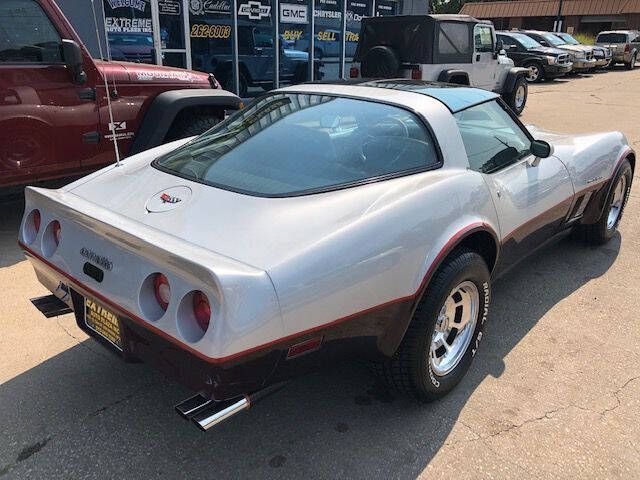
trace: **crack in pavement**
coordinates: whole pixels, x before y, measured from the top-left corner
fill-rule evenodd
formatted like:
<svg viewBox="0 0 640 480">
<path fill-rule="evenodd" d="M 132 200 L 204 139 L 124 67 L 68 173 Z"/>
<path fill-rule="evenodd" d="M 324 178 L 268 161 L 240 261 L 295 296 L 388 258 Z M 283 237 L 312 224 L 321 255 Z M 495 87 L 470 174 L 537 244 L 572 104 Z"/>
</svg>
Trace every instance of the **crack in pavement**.
<svg viewBox="0 0 640 480">
<path fill-rule="evenodd" d="M 44 448 L 51 439 L 51 437 L 47 437 L 42 440 L 35 443 L 27 446 L 22 449 L 18 454 L 13 462 L 7 465 L 0 469 L 0 477 L 7 474 L 21 462 L 27 459 Z"/>
</svg>

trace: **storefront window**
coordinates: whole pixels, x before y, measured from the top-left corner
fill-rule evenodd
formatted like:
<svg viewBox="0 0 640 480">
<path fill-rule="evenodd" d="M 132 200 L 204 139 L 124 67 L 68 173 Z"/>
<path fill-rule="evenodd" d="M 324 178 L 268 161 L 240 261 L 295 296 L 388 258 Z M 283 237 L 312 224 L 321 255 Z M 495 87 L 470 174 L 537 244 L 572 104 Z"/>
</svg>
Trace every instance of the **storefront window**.
<svg viewBox="0 0 640 480">
<path fill-rule="evenodd" d="M 300 83 L 309 80 L 309 52 L 310 16 L 310 6 L 306 0 L 291 0 L 279 4 L 280 17 L 279 22 L 281 48 L 279 61 L 280 85 Z M 314 78 L 318 78 L 320 62 L 316 60 Z"/>
<path fill-rule="evenodd" d="M 372 7 L 372 0 L 347 0 L 347 14 L 346 33 L 345 38 L 346 42 L 345 51 L 345 76 L 349 77 L 349 72 L 353 59 L 359 38 L 363 18 L 371 15 Z"/>
<path fill-rule="evenodd" d="M 402 0 L 377 0 L 376 3 L 376 16 L 384 16 L 399 15 L 401 11 L 401 4 Z"/>
<path fill-rule="evenodd" d="M 343 0 L 316 0 L 315 19 L 315 33 L 314 46 L 315 58 L 320 59 L 322 63 L 320 70 L 323 79 L 339 79 L 340 51 L 340 45 L 342 33 L 342 4 Z"/>
<path fill-rule="evenodd" d="M 156 63 L 154 46 L 150 3 L 145 0 L 104 0 L 105 25 L 112 59 L 126 61 L 146 63 Z"/>
</svg>

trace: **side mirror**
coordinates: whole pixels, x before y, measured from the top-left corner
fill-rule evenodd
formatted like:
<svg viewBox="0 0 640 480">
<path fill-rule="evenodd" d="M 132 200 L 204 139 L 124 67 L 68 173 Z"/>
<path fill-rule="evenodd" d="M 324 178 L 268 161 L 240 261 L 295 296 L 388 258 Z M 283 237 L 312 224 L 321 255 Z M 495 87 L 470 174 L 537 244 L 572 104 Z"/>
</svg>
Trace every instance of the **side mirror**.
<svg viewBox="0 0 640 480">
<path fill-rule="evenodd" d="M 541 140 L 534 140 L 531 144 L 530 151 L 534 158 L 530 163 L 531 166 L 536 167 L 540 163 L 541 159 L 546 158 L 552 155 L 553 151 L 552 145 L 545 141 Z"/>
<path fill-rule="evenodd" d="M 497 40 L 496 42 L 495 51 L 498 52 L 499 52 L 504 49 L 504 42 L 501 40 Z"/>
<path fill-rule="evenodd" d="M 83 69 L 83 57 L 81 48 L 75 41 L 67 39 L 62 39 L 62 51 L 65 64 L 71 73 L 74 83 L 83 84 L 86 80 L 86 74 Z"/>
</svg>

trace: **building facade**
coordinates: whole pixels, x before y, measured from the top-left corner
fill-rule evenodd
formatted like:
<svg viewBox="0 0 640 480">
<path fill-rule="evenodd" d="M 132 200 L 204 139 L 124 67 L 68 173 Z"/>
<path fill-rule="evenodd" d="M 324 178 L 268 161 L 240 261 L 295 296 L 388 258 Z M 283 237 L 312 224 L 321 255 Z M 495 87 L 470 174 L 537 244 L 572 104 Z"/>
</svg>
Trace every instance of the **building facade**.
<svg viewBox="0 0 640 480">
<path fill-rule="evenodd" d="M 101 46 L 103 57 L 109 56 L 113 59 L 173 66 L 214 73 L 224 87 L 245 96 L 254 96 L 275 86 L 315 79 L 334 79 L 347 77 L 359 37 L 361 21 L 364 17 L 373 15 L 424 14 L 428 12 L 428 0 L 97 0 L 93 1 L 56 0 L 92 53 L 98 58 Z M 106 49 L 105 34 L 109 44 Z"/>
<path fill-rule="evenodd" d="M 640 29 L 640 0 L 516 0 L 508 1 L 465 3 L 460 13 L 467 14 L 480 19 L 492 20 L 498 29 L 510 29 L 515 28 L 549 30 L 553 30 L 559 13 L 561 21 L 560 30 L 572 33 L 585 33 L 594 35 L 603 30 L 628 29 Z"/>
</svg>

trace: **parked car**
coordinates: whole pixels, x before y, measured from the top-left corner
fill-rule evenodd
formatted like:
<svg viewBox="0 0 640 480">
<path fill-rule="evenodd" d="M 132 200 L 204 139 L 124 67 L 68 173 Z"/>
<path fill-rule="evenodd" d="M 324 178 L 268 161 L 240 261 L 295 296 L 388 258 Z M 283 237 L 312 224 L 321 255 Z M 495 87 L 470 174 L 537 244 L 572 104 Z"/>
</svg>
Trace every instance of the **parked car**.
<svg viewBox="0 0 640 480">
<path fill-rule="evenodd" d="M 222 119 L 226 110 L 237 109 L 242 104 L 238 97 L 221 89 L 213 76 L 188 70 L 137 63 L 94 60 L 53 0 L 20 0 L 20 8 L 15 8 L 15 2 L 0 2 L 0 188 L 90 172 L 115 161 L 113 135 L 118 140 L 120 154 L 126 156 L 171 140 L 201 133 Z M 105 76 L 113 110 L 113 121 L 110 117 L 105 87 Z"/>
<path fill-rule="evenodd" d="M 275 53 L 272 30 L 249 25 L 240 25 L 238 29 L 239 85 L 239 95 L 246 98 L 248 86 L 257 86 L 267 89 L 272 89 L 274 81 Z M 206 26 L 212 27 L 208 30 L 202 28 L 203 32 L 216 32 L 226 27 L 229 34 L 225 35 L 210 36 L 206 33 L 199 36 L 192 35 L 191 46 L 195 69 L 215 74 L 224 88 L 228 90 L 233 90 L 232 63 L 230 26 L 218 23 Z M 289 47 L 292 43 L 280 35 L 280 41 L 279 72 L 280 82 L 284 84 L 300 83 L 308 80 L 309 74 L 308 68 L 309 60 L 309 53 Z M 321 79 L 323 75 L 320 71 L 321 61 L 314 61 L 314 78 Z"/>
<path fill-rule="evenodd" d="M 152 34 L 140 32 L 108 32 L 108 39 L 111 50 L 111 59 L 126 61 L 141 63 L 155 63 L 155 52 Z"/>
<path fill-rule="evenodd" d="M 527 76 L 530 69 L 515 66 L 514 62 L 503 53 L 497 44 L 494 27 L 491 22 L 481 21 L 466 15 L 412 15 L 408 16 L 388 16 L 367 18 L 363 20 L 358 44 L 350 72 L 351 78 L 407 78 L 469 85 L 500 93 L 516 114 L 520 114 L 525 107 L 528 94 Z"/>
<path fill-rule="evenodd" d="M 545 47 L 530 37 L 519 32 L 496 31 L 498 42 L 501 42 L 507 56 L 513 60 L 516 66 L 524 67 L 529 69 L 529 73 L 526 78 L 528 82 L 539 82 L 545 79 L 553 79 L 563 76 L 571 71 L 573 65 L 567 52 L 563 50 L 550 47 Z"/>
<path fill-rule="evenodd" d="M 640 50 L 640 32 L 635 30 L 619 30 L 615 31 L 608 31 L 600 32 L 596 38 L 596 45 L 611 49 L 613 57 L 611 64 L 612 66 L 618 63 L 624 63 L 628 69 L 634 69 Z"/>
<path fill-rule="evenodd" d="M 529 36 L 544 46 L 553 47 L 567 51 L 573 64 L 572 71 L 584 73 L 592 69 L 596 66 L 593 49 L 591 47 L 580 45 L 568 45 L 565 40 L 561 39 L 553 33 L 533 30 L 520 30 L 520 32 Z"/>
<path fill-rule="evenodd" d="M 629 195 L 636 156 L 621 132 L 560 136 L 524 126 L 497 93 L 473 88 L 404 79 L 380 81 L 306 84 L 280 89 L 260 98 L 195 139 L 157 147 L 57 190 L 29 187 L 18 239 L 39 280 L 53 295 L 35 302 L 47 314 L 74 311 L 78 327 L 124 360 L 144 360 L 198 393 L 176 407 L 204 430 L 250 406 L 288 380 L 321 365 L 352 357 L 370 358 L 379 376 L 390 384 L 426 402 L 443 397 L 462 379 L 481 345 L 489 315 L 493 280 L 545 243 L 573 231 L 587 241 L 602 245 L 614 236 Z"/>
<path fill-rule="evenodd" d="M 588 45 L 593 49 L 595 62 L 595 65 L 592 69 L 592 71 L 601 68 L 607 68 L 611 63 L 612 57 L 612 53 L 610 49 L 605 47 Z M 565 32 L 553 32 L 557 36 L 567 44 L 570 45 L 585 45 L 580 42 L 574 37 L 570 34 Z"/>
</svg>

